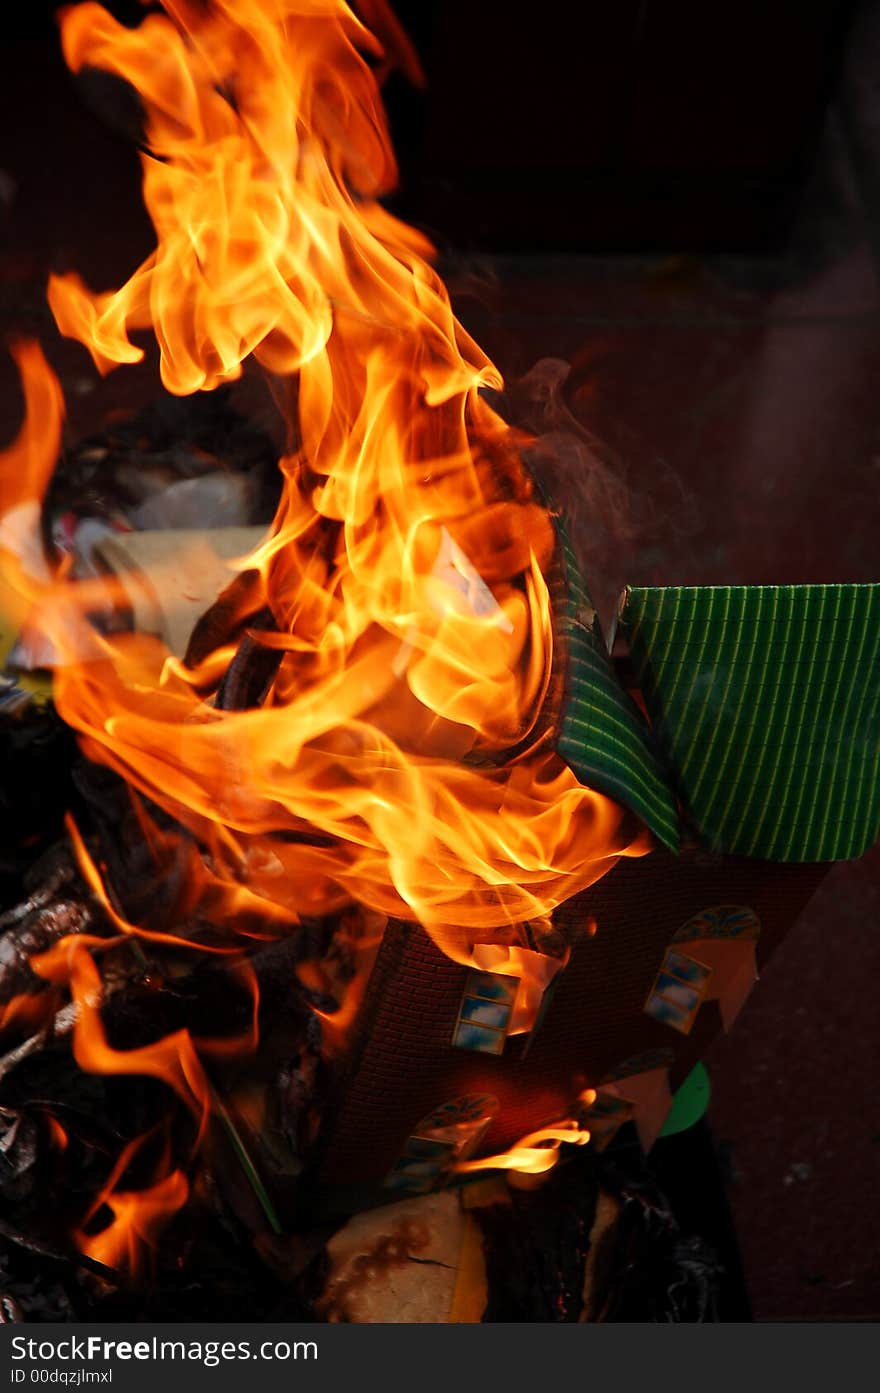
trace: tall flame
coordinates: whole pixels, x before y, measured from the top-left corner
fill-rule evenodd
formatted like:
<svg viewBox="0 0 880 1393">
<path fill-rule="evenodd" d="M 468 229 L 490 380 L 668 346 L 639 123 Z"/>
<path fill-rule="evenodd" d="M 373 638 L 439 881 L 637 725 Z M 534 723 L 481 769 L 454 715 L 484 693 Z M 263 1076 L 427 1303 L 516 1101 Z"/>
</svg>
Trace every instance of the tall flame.
<svg viewBox="0 0 880 1393">
<path fill-rule="evenodd" d="M 73 275 L 51 278 L 49 299 L 61 330 L 85 342 L 102 371 L 142 356 L 130 333 L 151 327 L 158 339 L 162 379 L 172 392 L 189 393 L 235 379 L 249 354 L 273 373 L 298 378 L 299 451 L 281 460 L 285 489 L 270 537 L 251 560 L 279 631 L 264 640 L 281 651 L 277 677 L 262 710 L 222 713 L 206 702 L 194 675 L 155 644 L 118 639 L 92 646 L 91 661 L 60 665 L 56 699 L 65 718 L 83 733 L 85 748 L 193 829 L 233 879 L 244 864 L 251 889 L 297 913 L 335 908 L 353 897 L 381 912 L 420 920 L 449 954 L 469 961 L 452 929 L 477 930 L 539 916 L 604 872 L 621 853 L 644 850 L 614 804 L 585 787 L 539 743 L 553 640 L 545 572 L 554 544 L 551 524 L 520 464 L 515 440 L 479 393 L 501 377 L 455 319 L 425 238 L 384 211 L 379 201 L 397 177 L 375 73 L 381 46 L 342 0 L 166 0 L 165 11 L 128 30 L 92 2 L 62 12 L 66 61 L 112 70 L 139 90 L 145 114 L 144 198 L 157 232 L 157 247 L 119 291 L 93 294 Z M 503 755 L 526 742 L 527 753 L 511 765 Z"/>
<path fill-rule="evenodd" d="M 234 381 L 248 357 L 296 388 L 295 450 L 282 458 L 283 495 L 267 539 L 240 567 L 256 575 L 238 619 L 271 609 L 273 630 L 258 637 L 279 659 L 271 689 L 256 710 L 220 710 L 211 697 L 233 650 L 223 645 L 192 669 L 172 657 L 159 640 L 138 634 L 100 635 L 86 622 L 96 582 L 74 584 L 47 567 L 38 542 L 39 503 L 57 453 L 63 411 L 59 387 L 35 345 L 18 349 L 28 413 L 20 438 L 0 463 L 0 599 L 41 629 L 56 657 L 55 702 L 89 756 L 110 766 L 193 834 L 195 896 L 224 906 L 225 922 L 246 934 L 246 901 L 290 918 L 336 911 L 355 900 L 376 913 L 420 921 L 451 958 L 526 978 L 515 1028 L 525 1030 L 558 963 L 502 937 L 511 926 L 537 920 L 647 842 L 615 803 L 584 786 L 550 749 L 553 636 L 547 578 L 555 546 L 554 528 L 521 463 L 521 445 L 480 393 L 501 386 L 501 375 L 456 320 L 425 237 L 389 214 L 380 202 L 397 178 L 376 74 L 395 60 L 418 78 L 418 62 L 381 0 L 358 6 L 387 40 L 385 47 L 342 0 L 171 0 L 129 30 L 90 0 L 60 14 L 65 60 L 113 72 L 138 90 L 144 114 L 143 196 L 156 232 L 156 248 L 119 290 L 93 293 L 73 274 L 50 278 L 49 301 L 61 331 L 85 344 L 102 372 L 143 357 L 132 335 L 153 330 L 165 387 L 181 395 Z M 74 1046 L 84 1069 L 161 1074 L 198 1111 L 210 1103 L 199 1043 L 184 1032 L 144 1051 L 114 1051 L 101 1027 L 99 969 L 84 947 L 69 958 L 70 987 L 80 1010 Z M 82 842 L 76 838 L 81 867 L 120 935 L 139 932 L 112 907 Z M 173 1171 L 158 1180 L 150 1214 L 174 1209 L 184 1191 Z M 105 1196 L 118 1221 L 106 1243 L 129 1233 L 130 1194 L 117 1188 Z M 527 1138 L 528 1163 L 544 1167 L 548 1148 Z"/>
</svg>

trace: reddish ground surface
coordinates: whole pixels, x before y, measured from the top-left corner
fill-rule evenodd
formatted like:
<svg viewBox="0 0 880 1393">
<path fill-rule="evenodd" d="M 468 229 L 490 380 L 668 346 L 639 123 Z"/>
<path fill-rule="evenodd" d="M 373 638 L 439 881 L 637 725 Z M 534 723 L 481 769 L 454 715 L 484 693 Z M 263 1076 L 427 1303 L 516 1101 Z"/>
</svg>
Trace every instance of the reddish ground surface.
<svg viewBox="0 0 880 1393">
<path fill-rule="evenodd" d="M 880 581 L 880 299 L 870 230 L 839 147 L 832 141 L 785 264 L 579 258 L 457 263 L 449 268 L 460 315 L 511 379 L 548 356 L 571 364 L 564 403 L 599 443 L 569 470 L 565 490 L 596 599 L 606 617 L 623 582 Z M 880 1314 L 880 1093 L 876 1060 L 880 1051 L 880 851 L 858 863 L 837 866 L 774 960 L 731 1036 L 718 1043 L 709 1062 L 715 1091 L 710 1116 L 724 1160 L 756 1318 L 877 1318 Z M 74 266 L 96 287 L 118 283 L 150 246 L 133 152 L 84 110 L 54 54 L 44 45 L 12 47 L 2 87 L 2 128 L 19 136 L 4 160 L 0 296 L 3 330 L 39 333 L 59 369 L 68 395 L 71 436 L 96 427 L 107 412 L 149 399 L 156 386 L 148 372 L 123 370 L 100 383 L 83 350 L 57 340 L 42 298 L 47 268 Z M 14 375 L 5 357 L 0 364 L 0 438 L 12 436 L 20 410 Z"/>
</svg>

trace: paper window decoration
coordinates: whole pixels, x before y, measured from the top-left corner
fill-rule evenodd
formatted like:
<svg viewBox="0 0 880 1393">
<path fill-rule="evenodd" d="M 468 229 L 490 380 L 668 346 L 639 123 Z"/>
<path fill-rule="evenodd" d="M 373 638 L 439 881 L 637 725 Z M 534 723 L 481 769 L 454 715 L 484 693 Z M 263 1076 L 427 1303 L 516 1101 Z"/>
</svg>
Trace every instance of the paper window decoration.
<svg viewBox="0 0 880 1393">
<path fill-rule="evenodd" d="M 705 997 L 711 969 L 675 948 L 669 948 L 643 1010 L 662 1024 L 668 1025 L 683 1034 L 689 1034 L 700 1006 Z"/>
<path fill-rule="evenodd" d="M 606 1084 L 654 1070 L 671 1068 L 675 1061 L 675 1051 L 667 1046 L 642 1051 L 629 1057 L 610 1070 L 602 1078 L 599 1084 Z"/>
<path fill-rule="evenodd" d="M 458 1048 L 498 1055 L 503 1051 L 520 982 L 519 978 L 472 969 L 467 976 L 458 1017 L 453 1033 L 452 1044 Z"/>
<path fill-rule="evenodd" d="M 757 914 L 749 906 L 724 904 L 709 907 L 692 916 L 675 934 L 673 941 L 678 942 L 717 938 L 722 939 L 741 938 L 747 940 L 756 940 L 760 937 L 761 925 Z"/>
<path fill-rule="evenodd" d="M 434 1188 L 450 1168 L 455 1158 L 455 1148 L 453 1143 L 435 1140 L 414 1134 L 407 1141 L 403 1152 L 385 1182 L 385 1188 L 412 1194 L 425 1194 Z"/>
<path fill-rule="evenodd" d="M 590 1132 L 591 1142 L 596 1150 L 601 1151 L 607 1147 L 621 1126 L 632 1117 L 635 1109 L 633 1104 L 627 1100 L 610 1092 L 599 1091 L 594 1102 L 585 1112 L 585 1123 Z"/>
<path fill-rule="evenodd" d="M 454 1164 L 475 1148 L 492 1121 L 498 1109 L 497 1099 L 490 1095 L 465 1095 L 441 1106 L 422 1120 L 407 1140 L 400 1156 L 384 1182 L 384 1188 L 404 1194 L 425 1194 L 438 1187 L 450 1177 Z"/>
</svg>

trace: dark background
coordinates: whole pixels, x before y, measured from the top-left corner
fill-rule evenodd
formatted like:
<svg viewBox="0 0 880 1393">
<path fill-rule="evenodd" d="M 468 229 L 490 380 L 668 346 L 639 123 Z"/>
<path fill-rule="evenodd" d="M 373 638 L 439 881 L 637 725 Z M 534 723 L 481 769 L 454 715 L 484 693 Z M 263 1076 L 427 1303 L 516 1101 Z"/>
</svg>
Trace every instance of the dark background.
<svg viewBox="0 0 880 1393">
<path fill-rule="evenodd" d="M 621 0 L 609 5 L 549 1 L 518 16 L 501 0 L 399 0 L 396 9 L 422 56 L 429 87 L 423 97 L 395 79 L 388 92 L 402 167 L 401 212 L 430 226 L 457 247 L 532 254 L 537 252 L 762 251 L 782 246 L 812 158 L 852 13 L 852 4 L 823 0 L 749 0 L 714 7 L 689 0 Z"/>
<path fill-rule="evenodd" d="M 710 6 L 693 0 L 584 0 L 519 8 L 490 0 L 399 0 L 396 8 L 418 46 L 429 82 L 423 93 L 393 75 L 387 94 L 403 175 L 394 207 L 433 235 L 461 318 L 512 382 L 548 356 L 570 365 L 557 405 L 583 431 L 582 476 L 567 480 L 588 579 L 606 616 L 621 584 L 880 579 L 880 297 L 880 8 L 877 4 L 760 0 Z M 754 1310 L 759 1320 L 880 1318 L 880 1098 L 876 1061 L 880 1047 L 880 854 L 859 862 L 837 866 L 770 966 L 732 1034 L 713 1049 L 711 1126 L 735 1216 Z M 84 350 L 57 337 L 43 299 L 47 270 L 75 267 L 95 288 L 119 284 L 152 244 L 124 110 L 108 93 L 78 86 L 63 67 L 48 6 L 24 5 L 4 13 L 0 104 L 0 311 L 3 333 L 38 333 L 63 379 L 72 438 L 157 393 L 151 364 L 98 379 Z M 12 437 L 21 411 L 14 373 L 0 361 L 0 439 Z M 528 383 L 510 396 L 522 410 L 533 400 Z M 136 17 L 138 5 L 111 7 Z"/>
</svg>

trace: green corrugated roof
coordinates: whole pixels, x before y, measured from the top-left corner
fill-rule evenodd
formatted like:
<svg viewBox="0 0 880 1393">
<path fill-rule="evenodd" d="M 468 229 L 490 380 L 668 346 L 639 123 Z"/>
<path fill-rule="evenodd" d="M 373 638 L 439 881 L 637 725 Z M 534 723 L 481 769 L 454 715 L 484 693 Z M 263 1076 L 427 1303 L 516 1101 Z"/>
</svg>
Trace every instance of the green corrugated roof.
<svg viewBox="0 0 880 1393">
<path fill-rule="evenodd" d="M 640 713 L 616 677 L 593 615 L 592 605 L 567 537 L 561 527 L 557 527 L 560 544 L 562 573 L 561 600 L 555 612 L 566 658 L 566 688 L 557 750 L 584 784 L 613 798 L 639 815 L 662 843 L 674 851 L 679 847 L 679 822 L 676 799 L 662 771 L 648 729 Z"/>
<path fill-rule="evenodd" d="M 628 588 L 623 596 L 621 623 L 657 737 L 675 773 L 684 804 L 703 839 L 716 850 L 783 861 L 825 861 L 860 856 L 880 833 L 880 585 L 815 585 Z"/>
</svg>

